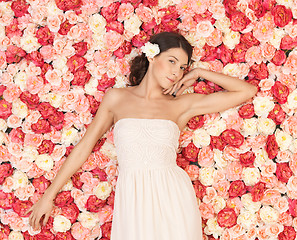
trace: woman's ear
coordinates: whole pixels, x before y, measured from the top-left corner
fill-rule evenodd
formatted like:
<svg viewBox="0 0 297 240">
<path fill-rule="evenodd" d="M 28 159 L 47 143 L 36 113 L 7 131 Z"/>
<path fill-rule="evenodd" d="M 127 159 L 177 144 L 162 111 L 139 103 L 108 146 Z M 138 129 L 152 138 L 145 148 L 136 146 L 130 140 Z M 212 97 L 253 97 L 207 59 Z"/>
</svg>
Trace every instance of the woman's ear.
<svg viewBox="0 0 297 240">
<path fill-rule="evenodd" d="M 147 58 L 149 62 L 153 62 L 154 60 L 154 58 L 148 57 Z"/>
</svg>

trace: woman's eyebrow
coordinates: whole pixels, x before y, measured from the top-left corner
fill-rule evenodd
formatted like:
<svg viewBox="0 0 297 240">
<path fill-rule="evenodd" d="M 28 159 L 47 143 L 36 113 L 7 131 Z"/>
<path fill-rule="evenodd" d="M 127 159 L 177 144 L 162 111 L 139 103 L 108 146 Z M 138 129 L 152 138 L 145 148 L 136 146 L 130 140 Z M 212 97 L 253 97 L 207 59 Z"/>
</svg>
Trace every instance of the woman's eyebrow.
<svg viewBox="0 0 297 240">
<path fill-rule="evenodd" d="M 177 58 L 174 56 L 169 56 L 174 58 L 178 61 L 179 61 L 178 58 Z M 189 65 L 187 64 L 181 64 L 184 65 Z"/>
</svg>

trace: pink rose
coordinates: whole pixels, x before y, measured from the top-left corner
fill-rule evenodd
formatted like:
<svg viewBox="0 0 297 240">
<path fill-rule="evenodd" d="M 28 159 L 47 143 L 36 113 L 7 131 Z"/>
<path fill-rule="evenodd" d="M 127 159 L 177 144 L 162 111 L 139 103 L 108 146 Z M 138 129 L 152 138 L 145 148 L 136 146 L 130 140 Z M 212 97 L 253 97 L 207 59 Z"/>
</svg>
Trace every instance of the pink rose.
<svg viewBox="0 0 297 240">
<path fill-rule="evenodd" d="M 259 80 L 263 79 L 268 78 L 268 70 L 266 64 L 262 62 L 261 64 L 255 64 L 251 66 L 250 71 L 248 75 L 249 78 L 251 79 L 255 79 Z"/>
<path fill-rule="evenodd" d="M 125 55 L 130 53 L 132 49 L 132 46 L 130 42 L 126 41 L 125 41 L 122 46 L 119 47 L 114 53 L 114 54 L 116 57 L 121 59 L 125 57 Z"/>
<path fill-rule="evenodd" d="M 108 176 L 107 177 L 107 172 L 106 174 L 105 170 L 103 170 L 98 167 L 95 167 L 97 168 L 91 170 L 90 172 L 92 173 L 94 179 L 95 178 L 96 178 L 100 180 L 101 181 L 106 181 Z"/>
<path fill-rule="evenodd" d="M 44 60 L 40 52 L 36 51 L 32 51 L 32 52 L 26 55 L 26 59 L 28 60 L 28 63 L 32 62 L 38 67 L 42 67 L 43 63 L 44 65 Z"/>
<path fill-rule="evenodd" d="M 148 40 L 149 39 L 149 35 L 144 31 L 140 31 L 140 33 L 134 36 L 131 41 L 132 45 L 138 48 L 142 47 Z"/>
<path fill-rule="evenodd" d="M 12 113 L 12 104 L 3 99 L 1 100 L 0 101 L 0 118 L 5 119 L 7 119 Z"/>
<path fill-rule="evenodd" d="M 199 167 L 197 165 L 191 164 L 192 165 L 187 165 L 184 170 L 188 175 L 190 177 L 191 181 L 194 181 L 198 179 L 199 175 Z"/>
<path fill-rule="evenodd" d="M 119 34 L 123 34 L 124 32 L 124 25 L 121 23 L 117 21 L 110 21 L 112 22 L 107 22 L 106 27 L 105 27 L 107 31 L 113 30 L 114 31 L 118 32 Z"/>
<path fill-rule="evenodd" d="M 225 9 L 228 14 L 232 14 L 232 13 L 237 11 L 237 3 L 240 1 L 238 0 L 225 0 L 223 3 L 225 7 Z"/>
<path fill-rule="evenodd" d="M 262 0 L 253 0 L 249 2 L 249 5 L 248 5 L 251 10 L 253 10 L 256 17 L 259 18 L 263 17 L 266 11 L 266 10 L 262 4 Z"/>
<path fill-rule="evenodd" d="M 292 13 L 291 9 L 287 8 L 283 5 L 276 5 L 276 6 L 272 8 L 271 12 L 274 18 L 274 20 L 275 24 L 279 27 L 283 27 L 287 25 L 292 19 Z"/>
<path fill-rule="evenodd" d="M 83 68 L 87 62 L 87 60 L 83 57 L 76 55 L 73 56 L 68 59 L 66 64 L 70 72 L 74 73 L 81 68 Z"/>
<path fill-rule="evenodd" d="M 228 192 L 229 193 L 229 197 L 232 198 L 236 197 L 240 197 L 246 193 L 247 189 L 246 185 L 245 184 L 242 180 L 237 180 L 232 182 L 231 182 Z"/>
<path fill-rule="evenodd" d="M 287 183 L 289 179 L 293 174 L 292 170 L 290 169 L 289 164 L 288 162 L 284 162 L 282 163 L 277 163 L 276 175 L 279 180 L 280 181 L 286 183 Z"/>
<path fill-rule="evenodd" d="M 24 0 L 15 0 L 17 1 L 13 1 L 11 5 L 11 9 L 12 9 L 16 18 L 21 17 L 25 15 L 25 14 L 29 14 L 28 9 L 30 5 Z"/>
<path fill-rule="evenodd" d="M 264 193 L 266 189 L 266 184 L 262 182 L 259 182 L 253 186 L 251 190 L 252 198 L 252 199 L 254 202 L 258 202 L 261 201 L 264 195 Z"/>
<path fill-rule="evenodd" d="M 9 139 L 10 137 L 11 142 L 20 143 L 18 144 L 23 144 L 24 142 L 25 133 L 22 131 L 20 127 L 16 128 L 13 128 L 9 134 Z"/>
<path fill-rule="evenodd" d="M 108 6 L 102 8 L 101 11 L 101 15 L 105 18 L 107 22 L 115 21 L 117 19 L 119 6 L 120 6 L 120 2 L 114 2 L 112 3 Z"/>
<path fill-rule="evenodd" d="M 231 30 L 234 31 L 243 31 L 246 27 L 248 25 L 252 22 L 251 21 L 244 13 L 237 11 L 232 13 L 230 18 L 231 24 Z"/>
<path fill-rule="evenodd" d="M 199 81 L 198 84 L 196 80 L 196 84 L 192 85 L 194 86 L 194 92 L 196 93 L 205 94 L 209 94 L 214 92 L 214 89 L 204 81 Z"/>
<path fill-rule="evenodd" d="M 44 139 L 41 144 L 41 145 L 38 146 L 38 150 L 37 148 L 39 154 L 44 154 L 46 153 L 51 154 L 53 152 L 55 145 L 51 140 Z"/>
<path fill-rule="evenodd" d="M 197 197 L 201 200 L 203 199 L 203 198 L 206 194 L 206 186 L 203 185 L 199 180 L 195 180 L 194 182 L 193 180 L 193 186 Z"/>
<path fill-rule="evenodd" d="M 100 91 L 106 91 L 107 89 L 108 88 L 114 85 L 115 83 L 115 78 L 109 78 L 106 73 L 102 76 L 102 78 L 98 80 L 98 84 L 97 89 Z"/>
<path fill-rule="evenodd" d="M 275 158 L 278 152 L 278 145 L 276 141 L 275 135 L 274 134 L 267 136 L 267 140 L 266 144 L 265 149 L 268 154 L 268 157 L 271 159 Z"/>
<path fill-rule="evenodd" d="M 5 28 L 5 32 L 7 37 L 11 38 L 15 36 L 16 37 L 21 37 L 23 34 L 23 32 L 19 29 L 18 24 L 18 19 L 16 18 L 14 18 L 10 25 L 6 26 Z"/>
<path fill-rule="evenodd" d="M 237 221 L 237 217 L 235 212 L 234 209 L 230 208 L 224 208 L 218 213 L 217 217 L 217 221 L 219 226 L 222 227 L 230 228 L 236 225 Z"/>
<path fill-rule="evenodd" d="M 295 37 L 293 38 L 288 35 L 284 36 L 281 40 L 280 48 L 286 50 L 290 50 L 296 47 L 297 47 L 297 37 Z"/>
<path fill-rule="evenodd" d="M 12 63 L 16 63 L 20 62 L 22 58 L 26 56 L 26 52 L 23 49 L 13 45 L 9 45 L 7 48 L 6 53 L 6 61 L 8 64 Z"/>
<path fill-rule="evenodd" d="M 228 48 L 223 44 L 221 44 L 217 49 L 217 58 L 221 60 L 222 61 L 225 66 L 226 64 L 231 62 L 232 54 L 232 50 Z"/>
<path fill-rule="evenodd" d="M 12 204 L 12 208 L 16 214 L 17 213 L 20 217 L 29 217 L 31 213 L 30 212 L 26 214 L 25 213 L 28 209 L 32 207 L 33 203 L 32 202 L 27 200 L 23 201 L 16 198 L 15 197 L 15 201 Z"/>
<path fill-rule="evenodd" d="M 205 44 L 203 48 L 205 52 L 205 54 L 201 59 L 201 61 L 215 61 L 213 60 L 217 59 L 217 48 L 212 46 L 210 46 L 207 44 Z"/>
<path fill-rule="evenodd" d="M 223 141 L 224 141 L 228 144 L 233 147 L 239 147 L 243 144 L 244 140 L 244 138 L 242 134 L 238 131 L 233 129 L 226 129 L 221 133 L 221 137 Z"/>
<path fill-rule="evenodd" d="M 70 24 L 68 20 L 69 19 L 65 20 L 62 24 L 61 22 L 60 28 L 58 32 L 59 34 L 63 35 L 67 35 L 67 34 L 70 30 L 74 24 Z"/>
<path fill-rule="evenodd" d="M 105 222 L 105 223 L 101 225 L 101 229 L 103 238 L 105 238 L 110 239 L 111 233 L 110 235 L 111 231 L 112 222 Z"/>
<path fill-rule="evenodd" d="M 3 190 L 0 190 L 0 208 L 7 210 L 12 208 L 12 205 L 15 201 L 15 197 L 13 193 L 12 192 L 8 193 L 3 192 Z"/>
<path fill-rule="evenodd" d="M 253 34 L 251 31 L 247 33 L 241 35 L 240 40 L 240 42 L 245 44 L 247 48 L 247 49 L 253 46 L 257 46 L 261 43 L 253 36 Z"/>
<path fill-rule="evenodd" d="M 72 45 L 72 46 L 75 50 L 75 52 L 76 50 L 75 55 L 81 57 L 86 54 L 87 50 L 88 50 L 88 46 L 87 42 L 79 42 Z"/>
<path fill-rule="evenodd" d="M 44 193 L 46 189 L 47 189 L 51 182 L 43 176 L 39 176 L 41 177 L 35 178 L 33 179 L 32 183 L 38 193 Z"/>
<path fill-rule="evenodd" d="M 90 80 L 91 76 L 91 75 L 87 69 L 85 68 L 87 67 L 84 67 L 80 68 L 76 71 L 74 73 L 74 78 L 71 82 L 72 85 L 83 86 Z"/>
<path fill-rule="evenodd" d="M 281 50 L 277 50 L 274 55 L 274 56 L 271 60 L 271 62 L 275 64 L 276 66 L 280 66 L 284 64 L 286 61 L 286 56 L 285 52 Z"/>
<path fill-rule="evenodd" d="M 63 232 L 58 232 L 55 236 L 55 240 L 73 240 L 74 238 L 71 233 L 70 230 L 69 231 Z M 103 240 L 102 237 L 101 240 Z"/>
<path fill-rule="evenodd" d="M 232 61 L 235 63 L 245 62 L 246 60 L 246 56 L 247 48 L 245 44 L 244 43 L 240 43 L 236 45 L 232 52 Z"/>
<path fill-rule="evenodd" d="M 72 202 L 69 204 L 67 203 L 66 205 L 62 206 L 61 211 L 62 209 L 62 215 L 64 216 L 71 221 L 72 225 L 75 222 L 78 217 L 78 216 L 80 212 L 77 206 L 74 202 Z"/>
<path fill-rule="evenodd" d="M 54 204 L 59 207 L 62 207 L 72 203 L 73 201 L 73 197 L 71 195 L 71 191 L 61 191 L 63 192 L 58 193 L 54 201 Z"/>
</svg>

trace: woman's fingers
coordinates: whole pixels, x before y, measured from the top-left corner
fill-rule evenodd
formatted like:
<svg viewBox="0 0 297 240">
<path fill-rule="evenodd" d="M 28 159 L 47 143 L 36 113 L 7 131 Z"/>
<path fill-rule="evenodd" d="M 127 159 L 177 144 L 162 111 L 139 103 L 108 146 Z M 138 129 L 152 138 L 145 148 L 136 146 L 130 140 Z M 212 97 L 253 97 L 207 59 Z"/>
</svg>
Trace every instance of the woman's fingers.
<svg viewBox="0 0 297 240">
<path fill-rule="evenodd" d="M 43 221 L 43 226 L 45 226 L 50 216 L 50 213 L 47 213 L 44 218 Z"/>
</svg>

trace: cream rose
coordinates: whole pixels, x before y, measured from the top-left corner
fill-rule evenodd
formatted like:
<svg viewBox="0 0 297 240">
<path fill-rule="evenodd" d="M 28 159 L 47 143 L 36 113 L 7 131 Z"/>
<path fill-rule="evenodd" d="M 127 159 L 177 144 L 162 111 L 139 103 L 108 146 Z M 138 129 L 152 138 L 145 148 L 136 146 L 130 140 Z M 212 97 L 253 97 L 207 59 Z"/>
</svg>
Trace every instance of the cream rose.
<svg viewBox="0 0 297 240">
<path fill-rule="evenodd" d="M 9 233 L 8 240 L 23 240 L 24 238 L 21 232 L 19 231 L 12 231 Z"/>
<path fill-rule="evenodd" d="M 62 215 L 58 215 L 54 217 L 53 224 L 53 229 L 57 232 L 65 232 L 69 230 L 70 230 L 71 226 L 71 221 L 69 219 Z"/>
<path fill-rule="evenodd" d="M 226 202 L 223 197 L 218 196 L 214 197 L 211 201 L 211 203 L 214 209 L 214 211 L 217 215 L 218 212 L 226 207 Z"/>
<path fill-rule="evenodd" d="M 14 77 L 14 83 L 18 86 L 19 86 L 22 91 L 25 91 L 26 89 L 26 83 L 27 77 L 27 73 L 26 73 L 22 71 L 18 72 L 17 72 Z"/>
<path fill-rule="evenodd" d="M 260 210 L 260 217 L 263 222 L 267 224 L 272 223 L 274 223 L 278 221 L 279 215 L 278 211 L 277 211 L 273 208 L 269 206 L 263 206 Z"/>
<path fill-rule="evenodd" d="M 295 90 L 291 92 L 288 96 L 287 102 L 286 104 L 289 109 L 296 109 L 297 107 L 297 89 L 295 89 Z"/>
<path fill-rule="evenodd" d="M 197 129 L 192 133 L 194 133 L 193 140 L 194 145 L 199 148 L 203 146 L 208 146 L 210 144 L 210 140 L 211 140 L 210 136 L 207 132 L 207 131 L 201 128 Z"/>
<path fill-rule="evenodd" d="M 28 114 L 28 109 L 27 105 L 23 102 L 20 100 L 18 99 L 12 102 L 12 113 L 19 117 L 20 118 L 25 118 Z"/>
<path fill-rule="evenodd" d="M 275 122 L 271 119 L 269 118 L 261 117 L 258 119 L 258 123 L 257 128 L 259 133 L 268 136 L 266 135 L 270 135 L 274 133 L 276 126 Z"/>
<path fill-rule="evenodd" d="M 51 156 L 47 154 L 42 154 L 38 155 L 35 161 L 36 165 L 41 169 L 45 171 L 47 171 L 47 172 L 52 170 L 54 163 L 53 165 L 53 160 Z"/>
<path fill-rule="evenodd" d="M 282 39 L 286 34 L 285 30 L 282 28 L 274 28 L 273 31 L 273 37 L 268 41 L 271 45 L 277 49 L 279 49 L 280 45 Z"/>
<path fill-rule="evenodd" d="M 255 213 L 244 209 L 242 209 L 237 219 L 237 223 L 247 230 L 248 230 L 252 227 L 251 226 L 257 223 L 257 218 Z"/>
<path fill-rule="evenodd" d="M 256 115 L 264 117 L 267 117 L 269 113 L 274 107 L 274 103 L 272 98 L 268 97 L 255 97 L 253 101 L 254 107 L 254 108 Z"/>
<path fill-rule="evenodd" d="M 257 167 L 255 168 L 244 168 L 242 172 L 242 178 L 244 182 L 247 186 L 251 186 L 259 182 L 261 176 L 260 173 L 259 169 Z"/>
<path fill-rule="evenodd" d="M 240 42 L 240 34 L 239 32 L 235 32 L 231 30 L 230 31 L 225 33 L 222 40 L 223 40 L 223 42 L 226 46 L 226 47 L 230 49 L 234 49 L 236 45 Z"/>
<path fill-rule="evenodd" d="M 93 193 L 100 199 L 104 200 L 108 198 L 112 190 L 112 186 L 106 181 L 102 182 L 98 182 L 100 183 L 93 189 Z"/>
<path fill-rule="evenodd" d="M 20 42 L 20 47 L 28 53 L 30 53 L 34 51 L 37 51 L 41 46 L 42 45 L 38 43 L 38 39 L 35 37 L 29 34 L 25 34 L 21 37 Z"/>
<path fill-rule="evenodd" d="M 70 145 L 71 143 L 75 145 L 78 143 L 79 139 L 78 131 L 75 128 L 71 127 L 68 129 L 63 128 L 62 131 L 61 143 L 62 143 L 67 146 L 66 147 Z"/>
<path fill-rule="evenodd" d="M 249 194 L 245 194 L 241 197 L 241 201 L 246 210 L 250 211 L 255 214 L 260 208 L 261 206 L 261 202 L 253 202 L 251 193 L 247 193 Z"/>
<path fill-rule="evenodd" d="M 226 128 L 226 124 L 225 120 L 221 119 L 220 120 L 216 120 L 210 123 L 206 123 L 205 126 L 206 132 L 210 135 L 215 136 L 219 136 Z"/>
<path fill-rule="evenodd" d="M 228 65 L 227 63 L 225 67 L 224 67 L 222 72 L 226 75 L 232 76 L 235 77 L 239 77 L 240 73 L 241 72 L 239 67 L 238 64 L 234 63 L 228 63 Z"/>
<path fill-rule="evenodd" d="M 12 177 L 13 183 L 13 187 L 11 187 L 15 190 L 21 187 L 22 188 L 26 187 L 28 183 L 28 178 L 26 174 L 21 171 L 17 170 L 13 173 Z"/>
<path fill-rule="evenodd" d="M 224 230 L 224 229 L 219 226 L 217 222 L 217 219 L 215 218 L 210 218 L 212 219 L 208 219 L 206 223 L 206 226 L 204 230 L 205 234 L 209 235 L 213 235 L 213 237 L 218 238 L 221 236 Z"/>
<path fill-rule="evenodd" d="M 256 136 L 258 132 L 257 130 L 258 120 L 258 119 L 253 117 L 253 118 L 248 119 L 244 119 L 243 122 L 243 133 L 244 137 L 246 137 L 250 135 L 251 136 Z"/>
<path fill-rule="evenodd" d="M 135 35 L 139 34 L 140 30 L 140 26 L 142 25 L 142 22 L 136 14 L 133 14 L 130 18 L 124 21 L 124 26 L 125 30 L 126 30 L 134 34 Z"/>
<path fill-rule="evenodd" d="M 99 220 L 98 214 L 89 212 L 83 212 L 81 213 L 80 213 L 78 217 L 78 221 L 81 222 L 82 226 L 86 228 L 92 229 L 94 227 L 98 224 Z"/>
<path fill-rule="evenodd" d="M 285 151 L 285 150 L 289 149 L 292 143 L 293 139 L 291 135 L 284 131 L 282 131 L 279 129 L 277 129 L 275 134 L 276 138 L 276 142 L 278 143 L 278 147 L 279 146 L 281 151 Z"/>
<path fill-rule="evenodd" d="M 117 156 L 114 144 L 111 143 L 107 141 L 106 140 L 102 146 L 101 145 L 100 151 L 101 153 L 111 159 L 117 159 Z"/>
<path fill-rule="evenodd" d="M 199 179 L 202 184 L 206 186 L 211 186 L 214 182 L 214 178 L 216 170 L 212 167 L 207 167 L 205 168 L 200 168 L 199 171 Z"/>
</svg>

